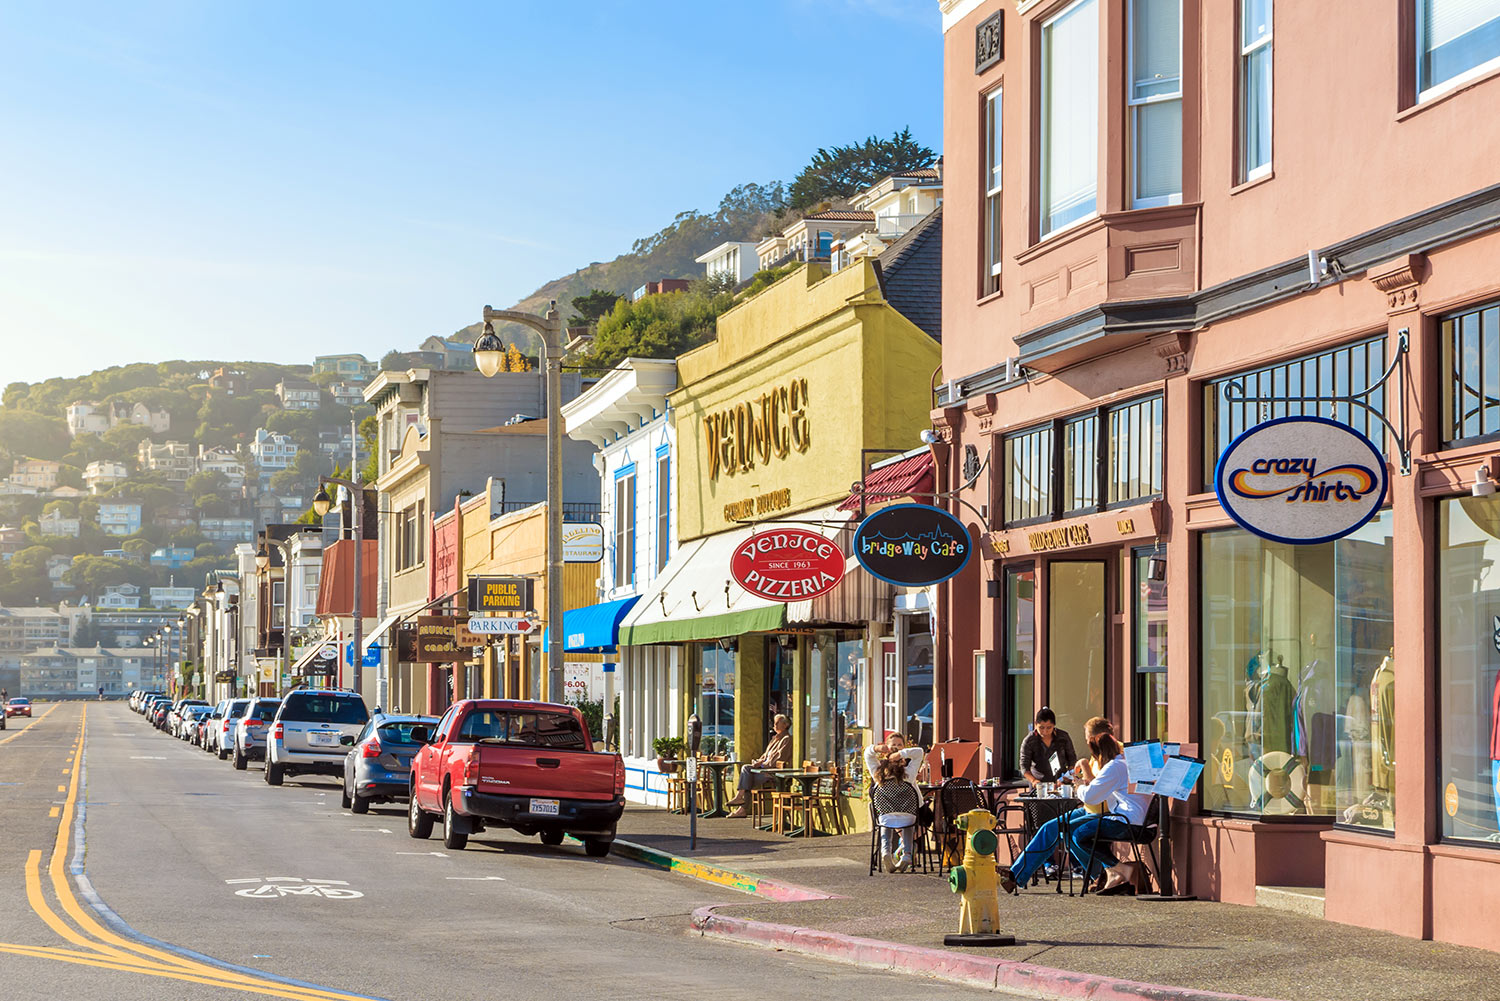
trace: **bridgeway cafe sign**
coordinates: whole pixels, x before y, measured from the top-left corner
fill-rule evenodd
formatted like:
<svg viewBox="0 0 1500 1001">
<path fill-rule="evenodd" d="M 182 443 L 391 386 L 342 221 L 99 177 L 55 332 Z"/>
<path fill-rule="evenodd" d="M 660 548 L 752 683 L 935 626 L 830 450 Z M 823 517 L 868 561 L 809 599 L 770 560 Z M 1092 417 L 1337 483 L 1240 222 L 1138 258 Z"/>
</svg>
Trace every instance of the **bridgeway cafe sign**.
<svg viewBox="0 0 1500 1001">
<path fill-rule="evenodd" d="M 962 570 L 970 558 L 972 546 L 968 532 L 960 521 L 943 509 L 925 504 L 900 504 L 884 508 L 868 516 L 857 528 L 854 538 L 854 553 L 861 566 L 878 578 L 899 586 L 927 586 L 947 580 Z"/>
<path fill-rule="evenodd" d="M 1346 425 L 1321 417 L 1295 416 L 1265 422 L 1239 435 L 1221 455 L 1215 474 L 1216 493 L 1223 507 L 1238 524 L 1262 538 L 1289 544 L 1318 544 L 1347 536 L 1368 522 L 1382 507 L 1387 489 L 1386 462 L 1372 442 Z"/>
<path fill-rule="evenodd" d="M 738 546 L 732 555 L 730 569 L 734 580 L 747 591 L 757 596 L 779 602 L 806 600 L 828 592 L 842 580 L 846 566 L 844 555 L 839 547 L 818 533 L 801 529 L 785 528 L 765 531 L 751 536 Z"/>
</svg>

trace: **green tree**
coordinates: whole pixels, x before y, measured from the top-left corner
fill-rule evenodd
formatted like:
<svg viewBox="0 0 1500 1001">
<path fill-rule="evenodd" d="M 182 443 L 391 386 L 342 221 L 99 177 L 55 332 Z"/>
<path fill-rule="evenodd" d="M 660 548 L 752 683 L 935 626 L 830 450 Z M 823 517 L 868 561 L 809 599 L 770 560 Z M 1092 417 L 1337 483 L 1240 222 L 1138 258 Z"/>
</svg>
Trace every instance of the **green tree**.
<svg viewBox="0 0 1500 1001">
<path fill-rule="evenodd" d="M 147 559 L 152 548 L 151 543 L 146 539 L 136 535 L 125 540 L 121 545 L 121 549 L 143 560 Z"/>
<path fill-rule="evenodd" d="M 74 465 L 64 464 L 59 467 L 58 478 L 58 485 L 82 489 L 84 486 L 83 471 Z"/>
<path fill-rule="evenodd" d="M 51 598 L 51 582 L 48 576 L 46 563 L 55 553 L 48 545 L 35 545 L 22 549 L 14 554 L 8 564 L 8 579 L 0 598 L 5 605 L 29 606 Z"/>
<path fill-rule="evenodd" d="M 580 367 L 592 372 L 604 372 L 628 357 L 673 358 L 711 339 L 715 332 L 717 316 L 733 305 L 734 299 L 726 293 L 711 291 L 706 282 L 695 281 L 687 291 L 647 296 L 634 302 L 618 301 L 611 313 L 598 323 L 593 341 L 579 360 Z"/>
<path fill-rule="evenodd" d="M 126 463 L 133 469 L 135 468 L 139 442 L 151 437 L 151 431 L 147 428 L 131 424 L 122 424 L 108 430 L 99 436 L 101 445 L 108 449 L 105 457 Z"/>
<path fill-rule="evenodd" d="M 819 149 L 794 180 L 789 191 L 789 202 L 794 209 L 807 210 L 824 201 L 845 200 L 882 178 L 893 173 L 926 167 L 932 164 L 935 155 L 931 149 L 916 143 L 907 127 L 886 141 L 872 135 L 861 143 Z"/>
<path fill-rule="evenodd" d="M 586 294 L 573 297 L 571 301 L 576 314 L 568 320 L 568 326 L 592 326 L 612 311 L 616 302 L 620 299 L 620 295 L 606 290 L 592 289 Z"/>
<path fill-rule="evenodd" d="M 232 499 L 214 493 L 204 493 L 195 498 L 194 505 L 200 517 L 232 517 L 239 507 Z"/>
<path fill-rule="evenodd" d="M 71 518 L 77 516 L 77 509 L 75 504 L 72 500 L 61 499 L 50 501 L 45 504 L 42 512 L 44 516 L 57 512 L 64 518 Z"/>
<path fill-rule="evenodd" d="M 138 566 L 129 561 L 113 557 L 82 555 L 75 558 L 72 564 L 64 574 L 63 580 L 86 594 L 95 595 L 107 587 L 134 581 Z"/>
<path fill-rule="evenodd" d="M 209 470 L 195 474 L 187 479 L 184 485 L 185 492 L 190 496 L 196 498 L 206 494 L 221 494 L 229 489 L 227 477 L 216 471 Z"/>
<path fill-rule="evenodd" d="M 71 445 L 66 422 L 60 417 L 19 410 L 0 410 L 0 451 L 12 458 L 27 457 L 54 460 L 59 459 L 69 451 Z"/>
</svg>

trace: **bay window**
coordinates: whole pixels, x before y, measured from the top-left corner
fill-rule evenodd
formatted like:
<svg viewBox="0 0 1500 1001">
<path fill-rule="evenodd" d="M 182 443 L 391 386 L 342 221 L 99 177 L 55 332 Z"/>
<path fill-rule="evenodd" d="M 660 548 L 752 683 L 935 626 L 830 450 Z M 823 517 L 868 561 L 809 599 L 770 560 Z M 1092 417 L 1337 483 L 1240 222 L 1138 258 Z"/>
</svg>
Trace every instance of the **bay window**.
<svg viewBox="0 0 1500 1001">
<path fill-rule="evenodd" d="M 1099 25 L 1098 0 L 1079 0 L 1043 24 L 1041 35 L 1041 144 L 1040 185 L 1041 203 L 1040 236 L 1045 236 L 1094 214 L 1097 209 Z"/>
<path fill-rule="evenodd" d="M 1273 0 L 1240 0 L 1239 113 L 1238 125 L 1240 154 L 1238 180 L 1242 183 L 1267 174 L 1271 167 L 1272 123 L 1272 33 Z"/>
<path fill-rule="evenodd" d="M 1129 9 L 1129 88 L 1127 96 L 1131 133 L 1131 206 L 1137 208 L 1181 203 L 1182 193 L 1182 81 L 1181 0 L 1132 0 Z"/>
</svg>

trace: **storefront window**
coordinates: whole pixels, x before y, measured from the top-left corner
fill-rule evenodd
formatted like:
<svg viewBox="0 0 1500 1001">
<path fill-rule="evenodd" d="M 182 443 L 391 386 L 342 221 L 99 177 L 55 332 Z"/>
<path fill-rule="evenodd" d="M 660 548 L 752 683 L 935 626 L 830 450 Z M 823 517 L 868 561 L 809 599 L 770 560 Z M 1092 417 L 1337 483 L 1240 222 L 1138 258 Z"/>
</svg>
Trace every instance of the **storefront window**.
<svg viewBox="0 0 1500 1001">
<path fill-rule="evenodd" d="M 862 634 L 848 631 L 820 631 L 815 635 L 811 650 L 808 691 L 810 698 L 808 726 L 807 758 L 821 764 L 835 764 L 845 776 L 847 788 L 855 785 L 848 781 L 862 756 L 865 694 Z"/>
<path fill-rule="evenodd" d="M 1440 330 L 1440 342 L 1443 354 L 1444 390 L 1444 440 L 1451 444 L 1491 439 L 1500 434 L 1500 305 L 1490 305 L 1444 318 Z"/>
<path fill-rule="evenodd" d="M 1270 542 L 1239 529 L 1205 533 L 1201 538 L 1201 644 L 1203 742 L 1209 765 L 1204 774 L 1204 805 L 1207 810 L 1285 816 L 1331 816 L 1344 824 L 1390 830 L 1394 823 L 1394 708 L 1391 684 L 1396 666 L 1392 659 L 1392 518 L 1387 510 L 1348 537 L 1327 544 L 1299 546 Z"/>
<path fill-rule="evenodd" d="M 735 673 L 736 651 L 714 644 L 700 644 L 700 670 L 697 712 L 702 725 L 701 751 L 705 754 L 731 754 L 734 748 L 735 714 Z"/>
<path fill-rule="evenodd" d="M 1139 740 L 1169 740 L 1167 726 L 1167 584 L 1165 579 L 1153 579 L 1152 566 L 1164 567 L 1165 549 L 1154 551 L 1137 551 L 1132 559 L 1134 703 L 1134 719 L 1133 738 Z"/>
<path fill-rule="evenodd" d="M 929 748 L 933 745 L 933 638 L 928 626 L 930 619 L 926 614 L 907 617 L 910 624 L 905 638 L 905 716 L 902 730 L 908 743 Z"/>
<path fill-rule="evenodd" d="M 1057 715 L 1057 725 L 1079 741 L 1088 719 L 1105 711 L 1105 643 L 1106 621 L 1105 564 L 1101 561 L 1057 561 L 1049 564 L 1048 665 L 1048 703 Z"/>
<path fill-rule="evenodd" d="M 1006 486 L 1004 518 L 1008 525 L 1052 518 L 1053 497 L 1052 426 L 1048 425 L 1006 437 L 1004 444 L 1004 467 Z"/>
<path fill-rule="evenodd" d="M 1443 837 L 1473 842 L 1500 843 L 1500 498 L 1464 497 L 1439 503 L 1439 657 L 1440 817 Z"/>
<path fill-rule="evenodd" d="M 1035 642 L 1035 570 L 1028 568 L 1008 571 L 1006 575 L 1006 689 L 1005 696 L 1009 727 L 1005 734 L 1007 743 L 1003 757 L 1007 777 L 1019 776 L 1019 744 L 1028 731 L 1034 714 L 1034 694 L 1033 681 Z"/>
</svg>

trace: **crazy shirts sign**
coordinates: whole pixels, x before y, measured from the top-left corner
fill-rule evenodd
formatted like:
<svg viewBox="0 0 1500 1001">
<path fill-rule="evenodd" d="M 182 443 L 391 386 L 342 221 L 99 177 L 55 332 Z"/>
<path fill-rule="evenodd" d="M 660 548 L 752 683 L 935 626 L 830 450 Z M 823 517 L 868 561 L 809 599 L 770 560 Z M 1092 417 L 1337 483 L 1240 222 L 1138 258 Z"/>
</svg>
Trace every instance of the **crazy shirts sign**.
<svg viewBox="0 0 1500 1001">
<path fill-rule="evenodd" d="M 1227 513 L 1241 526 L 1264 539 L 1291 544 L 1317 544 L 1343 538 L 1361 527 L 1382 508 L 1387 488 L 1386 462 L 1372 442 L 1346 425 L 1320 417 L 1296 416 L 1267 421 L 1241 434 L 1221 455 L 1215 475 L 1216 494 Z"/>
<path fill-rule="evenodd" d="M 817 533 L 800 529 L 777 529 L 753 535 L 738 546 L 731 557 L 731 573 L 736 582 L 751 594 L 774 601 L 784 602 L 806 600 L 828 592 L 842 579 L 845 571 L 845 557 L 839 547 Z"/>
<path fill-rule="evenodd" d="M 944 509 L 922 504 L 897 504 L 868 515 L 859 526 L 854 536 L 854 553 L 861 566 L 878 578 L 899 586 L 927 586 L 947 580 L 962 570 L 970 556 L 970 538 L 963 524 Z"/>
</svg>

